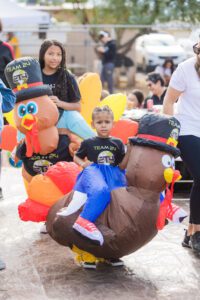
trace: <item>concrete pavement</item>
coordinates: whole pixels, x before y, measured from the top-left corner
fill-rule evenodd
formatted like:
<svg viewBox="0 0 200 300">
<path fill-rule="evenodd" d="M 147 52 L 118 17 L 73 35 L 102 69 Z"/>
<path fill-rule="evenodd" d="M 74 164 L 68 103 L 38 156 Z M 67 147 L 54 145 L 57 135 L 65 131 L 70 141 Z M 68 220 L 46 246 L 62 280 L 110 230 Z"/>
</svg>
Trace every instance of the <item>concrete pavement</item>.
<svg viewBox="0 0 200 300">
<path fill-rule="evenodd" d="M 125 267 L 121 268 L 114 268 L 103 264 L 98 266 L 97 270 L 85 270 L 75 263 L 72 252 L 68 249 L 59 245 L 48 236 L 39 234 L 40 224 L 22 222 L 18 217 L 17 210 L 18 204 L 26 199 L 26 194 L 24 188 L 20 170 L 8 167 L 4 164 L 2 175 L 2 184 L 4 196 L 4 200 L 0 202 L 0 257 L 7 263 L 7 269 L 0 272 L 0 300 L 28 300 L 46 300 L 53 299 L 57 300 L 72 299 L 82 300 L 103 299 L 142 299 L 149 300 L 153 299 L 200 300 L 200 259 L 193 254 L 191 250 L 181 246 L 185 225 L 170 224 L 162 231 L 147 245 L 138 251 L 128 256 L 124 257 Z M 179 202 L 184 208 L 188 209 L 188 202 Z"/>
</svg>

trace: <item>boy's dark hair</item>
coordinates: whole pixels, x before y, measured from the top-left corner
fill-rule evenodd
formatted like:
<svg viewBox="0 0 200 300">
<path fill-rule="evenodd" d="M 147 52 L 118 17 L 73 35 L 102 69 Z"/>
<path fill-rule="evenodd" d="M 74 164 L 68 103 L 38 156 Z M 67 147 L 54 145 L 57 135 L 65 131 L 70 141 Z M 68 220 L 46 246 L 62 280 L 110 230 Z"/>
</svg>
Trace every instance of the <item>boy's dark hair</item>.
<svg viewBox="0 0 200 300">
<path fill-rule="evenodd" d="M 94 122 L 95 117 L 98 113 L 105 112 L 106 112 L 112 116 L 112 119 L 114 119 L 114 115 L 112 110 L 111 110 L 109 106 L 105 105 L 106 106 L 98 107 L 94 108 L 93 112 L 92 113 L 92 119 Z"/>
<path fill-rule="evenodd" d="M 39 53 L 39 61 L 41 69 L 41 70 L 45 67 L 45 63 L 44 58 L 46 51 L 52 46 L 56 46 L 60 48 L 62 54 L 62 58 L 58 71 L 59 72 L 58 76 L 57 81 L 55 84 L 55 88 L 52 89 L 54 95 L 56 95 L 59 99 L 63 101 L 67 99 L 67 89 L 68 83 L 70 83 L 67 79 L 67 74 L 68 74 L 66 66 L 66 52 L 64 47 L 63 44 L 56 40 L 52 40 L 48 39 L 46 40 L 44 40 L 44 41 L 41 45 Z"/>
<path fill-rule="evenodd" d="M 161 86 L 164 86 L 165 84 L 164 78 L 158 73 L 154 72 L 149 73 L 147 75 L 147 79 L 145 80 L 150 81 L 152 81 L 154 84 L 158 82 L 159 80 L 161 84 Z"/>
</svg>

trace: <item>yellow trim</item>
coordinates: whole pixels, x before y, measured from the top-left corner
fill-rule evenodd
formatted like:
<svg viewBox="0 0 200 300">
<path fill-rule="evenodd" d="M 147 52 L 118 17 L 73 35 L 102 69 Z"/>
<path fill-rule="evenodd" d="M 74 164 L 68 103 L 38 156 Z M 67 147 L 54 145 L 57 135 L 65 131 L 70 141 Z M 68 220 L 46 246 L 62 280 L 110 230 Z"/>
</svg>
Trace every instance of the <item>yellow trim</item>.
<svg viewBox="0 0 200 300">
<path fill-rule="evenodd" d="M 98 258 L 88 252 L 85 251 L 78 248 L 77 246 L 73 245 L 72 250 L 72 251 L 76 253 L 76 255 L 75 260 L 80 263 L 83 262 L 96 263 L 100 262 L 104 262 L 104 259 L 102 258 Z"/>
</svg>

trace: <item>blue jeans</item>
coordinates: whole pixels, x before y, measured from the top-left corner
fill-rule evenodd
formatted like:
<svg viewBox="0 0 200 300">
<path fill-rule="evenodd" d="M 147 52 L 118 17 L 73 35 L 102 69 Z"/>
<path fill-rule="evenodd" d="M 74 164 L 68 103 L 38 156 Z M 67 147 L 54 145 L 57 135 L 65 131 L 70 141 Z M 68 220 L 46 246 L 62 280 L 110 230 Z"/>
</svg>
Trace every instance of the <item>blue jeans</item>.
<svg viewBox="0 0 200 300">
<path fill-rule="evenodd" d="M 109 93 L 112 94 L 113 92 L 113 77 L 114 67 L 114 63 L 107 63 L 102 66 L 101 79 L 103 85 L 106 81 L 107 82 L 108 88 Z"/>
</svg>

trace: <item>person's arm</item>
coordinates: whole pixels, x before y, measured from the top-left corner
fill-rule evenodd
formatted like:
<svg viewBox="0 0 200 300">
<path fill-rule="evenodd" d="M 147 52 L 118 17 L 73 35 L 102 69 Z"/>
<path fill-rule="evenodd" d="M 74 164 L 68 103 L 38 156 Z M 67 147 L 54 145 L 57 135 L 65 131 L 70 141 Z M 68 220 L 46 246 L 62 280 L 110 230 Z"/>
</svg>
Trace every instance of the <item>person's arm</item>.
<svg viewBox="0 0 200 300">
<path fill-rule="evenodd" d="M 94 162 L 92 162 L 87 159 L 86 160 L 81 158 L 76 155 L 74 155 L 74 162 L 83 168 L 85 168 L 93 163 Z"/>
<path fill-rule="evenodd" d="M 80 102 L 67 102 L 59 100 L 60 99 L 56 96 L 52 96 L 54 95 L 50 96 L 49 96 L 51 100 L 55 103 L 58 108 L 61 108 L 65 110 L 72 110 L 79 111 L 80 113 L 81 107 Z"/>
<path fill-rule="evenodd" d="M 88 166 L 93 163 L 94 162 L 92 162 L 87 159 L 88 147 L 88 140 L 83 140 L 81 143 L 80 147 L 79 148 L 75 154 L 74 157 L 74 162 L 76 163 L 83 168 L 86 168 Z"/>
<path fill-rule="evenodd" d="M 68 91 L 68 98 L 66 103 L 66 101 L 62 101 L 56 96 L 50 96 L 50 97 L 57 106 L 57 107 L 61 108 L 65 110 L 72 110 L 79 111 L 80 113 L 81 108 L 80 101 L 81 97 L 78 85 L 76 81 L 74 76 L 68 71 L 65 71 L 68 73 L 66 73 L 68 85 L 67 87 Z"/>
<path fill-rule="evenodd" d="M 15 105 L 16 98 L 11 89 L 7 88 L 3 82 L 4 81 L 0 80 L 0 92 L 2 95 L 2 109 L 3 113 L 5 113 L 10 112 L 14 107 L 14 103 Z"/>
<path fill-rule="evenodd" d="M 166 93 L 163 104 L 163 113 L 169 115 L 173 115 L 174 113 L 174 104 L 177 100 L 181 94 L 182 92 L 175 89 L 169 86 Z"/>
<path fill-rule="evenodd" d="M 127 150 L 125 155 L 123 159 L 119 165 L 119 168 L 123 170 L 124 169 L 126 169 L 129 158 L 129 157 L 131 150 L 131 145 L 129 144 L 127 144 Z"/>
</svg>

